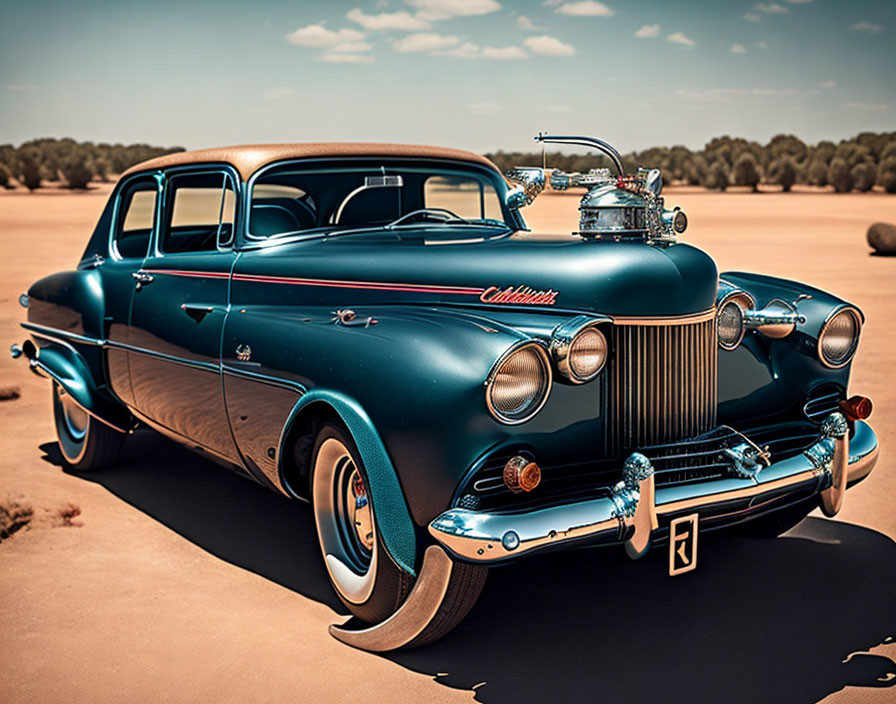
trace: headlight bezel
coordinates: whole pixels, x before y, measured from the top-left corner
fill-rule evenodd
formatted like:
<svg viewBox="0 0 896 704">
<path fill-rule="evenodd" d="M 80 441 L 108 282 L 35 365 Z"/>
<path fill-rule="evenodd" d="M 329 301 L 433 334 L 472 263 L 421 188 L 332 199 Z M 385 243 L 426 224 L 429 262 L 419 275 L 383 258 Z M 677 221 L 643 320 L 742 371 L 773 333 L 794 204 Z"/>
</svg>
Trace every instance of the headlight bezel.
<svg viewBox="0 0 896 704">
<path fill-rule="evenodd" d="M 553 381 L 552 367 L 546 346 L 540 341 L 530 339 L 520 341 L 508 348 L 497 360 L 493 365 L 487 377 L 485 384 L 485 399 L 488 410 L 493 418 L 505 425 L 519 425 L 532 419 L 543 407 L 549 398 Z M 492 396 L 497 378 L 505 364 L 515 355 L 526 349 L 534 350 L 539 360 L 543 375 L 539 393 L 541 397 L 527 406 L 524 414 L 512 416 L 500 411 L 494 403 Z"/>
<path fill-rule="evenodd" d="M 741 290 L 734 290 L 729 293 L 719 300 L 716 307 L 716 335 L 718 344 L 720 348 L 727 351 L 731 351 L 738 348 L 743 340 L 747 330 L 746 316 L 748 312 L 756 307 L 755 299 L 745 291 Z M 719 319 L 724 308 L 728 305 L 733 303 L 739 307 L 741 323 L 739 336 L 732 342 L 724 342 L 719 334 Z"/>
<path fill-rule="evenodd" d="M 817 357 L 824 366 L 831 369 L 840 369 L 851 363 L 855 356 L 860 341 L 862 328 L 864 323 L 863 316 L 860 310 L 851 304 L 842 304 L 831 310 L 825 319 L 819 331 L 817 342 Z M 833 321 L 842 314 L 847 314 L 852 316 L 855 322 L 855 333 L 852 344 L 848 353 L 841 362 L 832 362 L 827 359 L 824 350 L 824 337 Z"/>
<path fill-rule="evenodd" d="M 610 353 L 610 345 L 607 335 L 601 330 L 599 326 L 609 321 L 586 316 L 576 316 L 557 326 L 552 333 L 549 347 L 551 355 L 558 372 L 563 380 L 576 385 L 584 384 L 597 378 L 606 366 Z M 602 340 L 604 349 L 603 360 L 592 374 L 582 375 L 576 371 L 571 359 L 572 350 L 577 339 L 586 332 L 596 332 Z"/>
</svg>

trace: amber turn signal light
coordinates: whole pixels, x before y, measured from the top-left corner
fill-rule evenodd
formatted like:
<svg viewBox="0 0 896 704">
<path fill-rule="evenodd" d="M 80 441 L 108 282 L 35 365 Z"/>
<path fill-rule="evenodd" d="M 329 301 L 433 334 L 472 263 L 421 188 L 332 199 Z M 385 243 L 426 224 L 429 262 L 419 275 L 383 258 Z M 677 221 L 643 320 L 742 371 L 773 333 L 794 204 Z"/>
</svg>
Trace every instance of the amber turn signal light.
<svg viewBox="0 0 896 704">
<path fill-rule="evenodd" d="M 527 458 L 520 456 L 515 456 L 506 463 L 503 473 L 503 480 L 507 488 L 514 493 L 529 492 L 533 490 L 540 484 L 541 478 L 541 470 L 535 462 Z"/>
<path fill-rule="evenodd" d="M 863 420 L 869 417 L 873 409 L 873 404 L 869 398 L 857 395 L 840 402 L 840 408 L 849 421 Z"/>
</svg>

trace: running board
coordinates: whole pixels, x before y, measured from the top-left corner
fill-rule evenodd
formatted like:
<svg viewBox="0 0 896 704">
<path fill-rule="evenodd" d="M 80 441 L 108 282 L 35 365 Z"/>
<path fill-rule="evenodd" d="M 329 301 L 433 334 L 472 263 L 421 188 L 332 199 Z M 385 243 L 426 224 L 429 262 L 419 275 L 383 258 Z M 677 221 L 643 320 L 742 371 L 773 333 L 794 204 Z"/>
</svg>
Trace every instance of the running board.
<svg viewBox="0 0 896 704">
<path fill-rule="evenodd" d="M 394 614 L 379 624 L 356 629 L 349 627 L 356 619 L 350 619 L 346 624 L 329 626 L 329 633 L 339 641 L 356 648 L 371 652 L 386 652 L 407 646 L 427 628 L 436 616 L 446 596 L 451 578 L 454 562 L 440 546 L 433 545 L 427 548 L 419 575 L 407 599 Z"/>
</svg>

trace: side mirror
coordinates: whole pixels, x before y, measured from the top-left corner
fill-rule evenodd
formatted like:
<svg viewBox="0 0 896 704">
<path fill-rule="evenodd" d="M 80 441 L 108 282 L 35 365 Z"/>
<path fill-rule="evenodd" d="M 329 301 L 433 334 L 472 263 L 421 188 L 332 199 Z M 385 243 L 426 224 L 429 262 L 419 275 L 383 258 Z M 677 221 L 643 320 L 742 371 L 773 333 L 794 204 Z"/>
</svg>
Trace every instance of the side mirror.
<svg viewBox="0 0 896 704">
<path fill-rule="evenodd" d="M 545 174 L 543 169 L 535 167 L 517 167 L 507 173 L 507 178 L 518 185 L 508 191 L 505 201 L 508 207 L 517 209 L 530 204 L 545 188 Z M 519 191 L 522 191 L 524 202 L 516 205 L 511 204 L 511 197 L 516 201 L 520 201 L 520 196 L 515 194 Z"/>
<path fill-rule="evenodd" d="M 645 182 L 645 188 L 656 196 L 660 196 L 663 186 L 663 181 L 661 173 L 659 169 L 651 169 L 648 173 Z"/>
</svg>

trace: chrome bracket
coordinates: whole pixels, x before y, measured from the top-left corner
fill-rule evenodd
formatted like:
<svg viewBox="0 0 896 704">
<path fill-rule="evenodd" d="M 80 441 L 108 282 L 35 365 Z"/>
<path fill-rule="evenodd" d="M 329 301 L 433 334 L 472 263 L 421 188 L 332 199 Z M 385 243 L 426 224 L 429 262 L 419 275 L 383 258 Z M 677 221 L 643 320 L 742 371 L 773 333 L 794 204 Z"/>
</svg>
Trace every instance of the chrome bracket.
<svg viewBox="0 0 896 704">
<path fill-rule="evenodd" d="M 620 529 L 627 538 L 625 545 L 626 552 L 633 560 L 642 557 L 649 550 L 652 531 L 659 527 L 655 503 L 655 485 L 654 470 L 648 458 L 641 453 L 633 453 L 626 460 L 623 467 L 623 479 L 613 487 L 612 499 L 616 507 L 615 514 L 620 523 Z"/>
<path fill-rule="evenodd" d="M 745 441 L 730 448 L 726 448 L 722 451 L 732 462 L 732 470 L 737 477 L 749 479 L 755 479 L 760 470 L 771 465 L 770 453 L 767 447 L 761 448 L 745 438 Z"/>
<path fill-rule="evenodd" d="M 333 312 L 334 317 L 330 320 L 335 324 L 350 327 L 367 327 L 378 323 L 378 320 L 371 317 L 359 318 L 353 310 L 349 309 L 340 309 Z"/>
<path fill-rule="evenodd" d="M 822 434 L 833 444 L 830 461 L 825 472 L 830 478 L 830 485 L 821 492 L 821 509 L 826 516 L 832 517 L 840 511 L 847 485 L 849 458 L 849 425 L 843 413 L 836 412 L 829 415 L 822 423 Z"/>
</svg>

